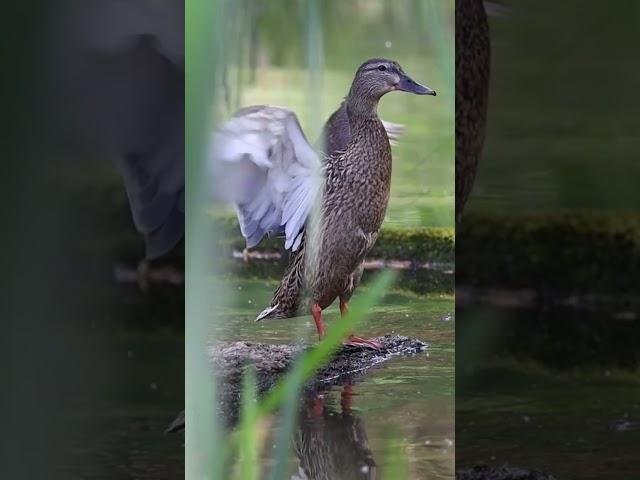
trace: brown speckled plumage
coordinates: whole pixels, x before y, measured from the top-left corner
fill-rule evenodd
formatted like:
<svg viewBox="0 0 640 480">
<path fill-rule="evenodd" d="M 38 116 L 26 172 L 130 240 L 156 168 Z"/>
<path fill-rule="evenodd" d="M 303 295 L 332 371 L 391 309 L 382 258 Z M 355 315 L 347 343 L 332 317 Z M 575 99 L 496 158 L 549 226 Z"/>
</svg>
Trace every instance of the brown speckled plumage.
<svg viewBox="0 0 640 480">
<path fill-rule="evenodd" d="M 327 162 L 325 174 L 325 184 L 317 268 L 309 268 L 307 279 L 313 302 L 325 309 L 338 297 L 345 298 L 349 290 L 352 276 L 374 244 L 383 221 L 389 197 L 391 174 L 391 150 L 385 130 L 376 114 L 371 116 L 350 115 L 351 140 L 344 153 L 330 158 Z"/>
<path fill-rule="evenodd" d="M 346 303 L 360 282 L 365 257 L 374 245 L 384 218 L 389 198 L 392 164 L 391 148 L 386 130 L 377 114 L 378 101 L 383 94 L 396 89 L 393 81 L 398 84 L 398 72 L 404 73 L 397 63 L 382 59 L 373 59 L 366 62 L 359 68 L 349 93 L 342 105 L 329 119 L 324 128 L 325 145 L 323 198 L 320 210 L 321 217 L 314 245 L 319 246 L 314 261 L 308 259 L 307 233 L 300 249 L 292 255 L 288 267 L 271 303 L 272 311 L 261 318 L 286 318 L 294 316 L 301 307 L 302 299 L 326 309 L 337 297 Z M 381 64 L 388 65 L 388 72 L 371 72 Z"/>
<path fill-rule="evenodd" d="M 479 159 L 483 148 L 488 100 L 488 92 L 490 69 L 490 43 L 487 17 L 482 0 L 456 0 L 456 151 L 456 221 L 459 221 L 473 186 Z"/>
</svg>

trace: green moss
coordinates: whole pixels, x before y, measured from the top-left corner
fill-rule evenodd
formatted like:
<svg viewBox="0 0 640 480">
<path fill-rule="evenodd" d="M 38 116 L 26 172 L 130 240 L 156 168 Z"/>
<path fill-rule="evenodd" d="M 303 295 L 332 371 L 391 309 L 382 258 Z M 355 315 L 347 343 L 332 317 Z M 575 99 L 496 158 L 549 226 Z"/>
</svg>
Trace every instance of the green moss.
<svg viewBox="0 0 640 480">
<path fill-rule="evenodd" d="M 418 228 L 410 229 L 387 227 L 383 227 L 375 246 L 369 256 L 375 258 L 415 261 L 421 263 L 428 262 L 450 264 L 454 263 L 455 234 L 453 228 Z M 240 234 L 236 218 L 222 215 L 214 215 L 214 224 L 221 240 L 220 247 L 230 249 L 242 250 L 245 246 L 244 241 Z M 282 250 L 282 240 L 277 238 L 265 239 L 256 249 L 260 251 Z"/>
<path fill-rule="evenodd" d="M 457 249 L 456 276 L 459 283 L 475 285 L 503 285 L 516 288 L 529 287 L 567 291 L 609 292 L 619 294 L 637 292 L 640 286 L 640 214 L 616 215 L 584 212 L 547 215 L 509 216 L 505 215 L 475 215 L 467 217 L 457 231 L 458 241 Z"/>
<path fill-rule="evenodd" d="M 372 257 L 378 257 L 388 259 L 414 260 L 424 262 L 435 262 L 453 264 L 455 248 L 455 232 L 453 228 L 424 228 L 404 229 L 384 227 L 370 255 Z"/>
</svg>

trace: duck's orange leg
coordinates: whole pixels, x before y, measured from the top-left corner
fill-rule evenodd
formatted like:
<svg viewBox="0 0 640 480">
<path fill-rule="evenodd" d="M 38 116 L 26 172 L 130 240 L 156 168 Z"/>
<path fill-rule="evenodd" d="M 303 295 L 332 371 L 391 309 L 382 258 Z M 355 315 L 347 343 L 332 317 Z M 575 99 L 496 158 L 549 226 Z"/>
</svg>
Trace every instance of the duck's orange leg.
<svg viewBox="0 0 640 480">
<path fill-rule="evenodd" d="M 341 317 L 343 317 L 347 315 L 348 311 L 348 303 L 341 298 L 340 299 L 340 307 Z"/>
<path fill-rule="evenodd" d="M 322 311 L 321 307 L 317 304 L 313 304 L 311 308 L 313 318 L 315 322 L 319 337 L 321 341 L 325 335 L 325 327 L 322 318 Z"/>
<path fill-rule="evenodd" d="M 382 348 L 382 347 L 378 342 L 370 340 L 364 339 L 360 337 L 355 336 L 353 332 L 351 332 L 348 337 L 347 343 L 346 341 L 345 344 L 351 346 L 362 346 L 367 347 L 378 350 Z M 340 307 L 341 317 L 345 317 L 348 312 L 348 306 L 347 302 L 340 298 Z"/>
<path fill-rule="evenodd" d="M 348 413 L 351 411 L 352 407 L 353 388 L 351 384 L 343 386 L 343 390 L 341 393 L 341 406 L 343 413 Z"/>
</svg>

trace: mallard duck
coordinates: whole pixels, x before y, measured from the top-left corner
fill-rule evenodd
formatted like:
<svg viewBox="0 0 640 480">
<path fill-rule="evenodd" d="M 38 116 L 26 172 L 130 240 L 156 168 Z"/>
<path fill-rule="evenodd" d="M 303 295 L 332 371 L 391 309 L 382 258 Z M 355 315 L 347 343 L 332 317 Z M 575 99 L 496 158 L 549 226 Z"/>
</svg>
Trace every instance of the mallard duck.
<svg viewBox="0 0 640 480">
<path fill-rule="evenodd" d="M 272 106 L 256 106 L 243 109 L 214 133 L 212 157 L 219 193 L 235 205 L 241 231 L 248 248 L 255 247 L 266 234 L 285 234 L 285 248 L 292 252 L 288 267 L 270 305 L 257 316 L 257 321 L 269 318 L 289 318 L 296 315 L 303 295 L 308 299 L 320 339 L 326 334 L 321 312 L 339 298 L 341 314 L 347 313 L 348 302 L 360 279 L 364 258 L 374 245 L 384 217 L 389 197 L 392 159 L 389 136 L 377 112 L 378 102 L 383 95 L 396 90 L 422 95 L 436 95 L 435 91 L 412 80 L 395 61 L 375 57 L 365 62 L 358 68 L 348 94 L 340 107 L 330 118 L 324 128 L 326 141 L 320 155 L 309 144 L 294 113 L 285 108 Z M 315 204 L 319 207 L 319 223 L 312 238 L 308 238 L 308 219 Z M 375 347 L 374 343 L 351 335 L 350 343 Z"/>
<path fill-rule="evenodd" d="M 482 0 L 456 0 L 456 161 L 456 193 L 455 197 L 456 223 L 460 220 L 464 208 L 473 186 L 479 161 L 484 143 L 488 98 L 490 67 L 490 44 L 489 29 L 485 7 Z"/>
</svg>

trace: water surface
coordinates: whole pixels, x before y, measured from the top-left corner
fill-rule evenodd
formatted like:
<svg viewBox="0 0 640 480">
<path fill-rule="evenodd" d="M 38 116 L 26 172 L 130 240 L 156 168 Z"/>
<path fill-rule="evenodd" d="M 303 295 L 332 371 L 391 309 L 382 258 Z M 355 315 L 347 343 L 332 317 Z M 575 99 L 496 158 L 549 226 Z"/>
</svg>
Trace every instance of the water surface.
<svg viewBox="0 0 640 480">
<path fill-rule="evenodd" d="M 506 464 L 545 471 L 557 478 L 591 479 L 610 478 L 613 471 L 616 479 L 637 479 L 640 463 L 636 446 L 640 440 L 640 376 L 632 361 L 634 349 L 630 321 L 615 320 L 605 314 L 563 309 L 560 316 L 556 310 L 547 308 L 544 312 L 522 309 L 483 308 L 480 319 L 484 325 L 471 326 L 471 315 L 479 315 L 479 310 L 459 310 L 456 421 L 458 431 L 457 458 L 460 466 L 468 467 L 480 463 L 498 466 Z M 475 343 L 474 353 L 465 342 L 468 333 Z M 487 326 L 494 318 L 501 319 L 492 326 Z"/>
</svg>

